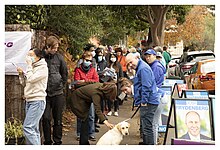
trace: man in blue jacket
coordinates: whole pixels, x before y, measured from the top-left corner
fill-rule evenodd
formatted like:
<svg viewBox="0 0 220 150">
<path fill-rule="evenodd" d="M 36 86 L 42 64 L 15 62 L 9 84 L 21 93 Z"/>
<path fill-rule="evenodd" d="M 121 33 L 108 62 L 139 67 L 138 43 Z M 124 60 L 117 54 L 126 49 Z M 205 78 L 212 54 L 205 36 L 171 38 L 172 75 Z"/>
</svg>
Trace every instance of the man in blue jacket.
<svg viewBox="0 0 220 150">
<path fill-rule="evenodd" d="M 166 105 L 165 103 L 162 103 L 161 98 L 164 94 L 164 91 L 160 89 L 164 80 L 164 75 L 166 74 L 166 70 L 165 68 L 160 61 L 156 58 L 156 54 L 158 54 L 153 49 L 149 49 L 144 53 L 147 64 L 148 63 L 152 70 L 154 74 L 157 87 L 158 87 L 158 92 L 160 96 L 159 98 L 160 102 L 160 104 L 158 106 L 154 116 L 153 123 L 154 141 L 155 144 L 157 144 L 158 135 L 158 131 L 160 120 L 161 113 Z"/>
<path fill-rule="evenodd" d="M 134 96 L 135 104 L 136 106 L 141 105 L 140 110 L 140 120 L 142 125 L 143 139 L 143 145 L 154 145 L 154 138 L 152 124 L 155 112 L 158 106 L 159 102 L 159 95 L 157 89 L 157 87 L 154 75 L 149 65 L 143 61 L 144 60 L 138 58 L 130 52 L 126 57 L 126 62 L 127 66 L 131 68 L 136 70 L 136 73 L 134 79 L 133 77 L 134 87 Z"/>
</svg>

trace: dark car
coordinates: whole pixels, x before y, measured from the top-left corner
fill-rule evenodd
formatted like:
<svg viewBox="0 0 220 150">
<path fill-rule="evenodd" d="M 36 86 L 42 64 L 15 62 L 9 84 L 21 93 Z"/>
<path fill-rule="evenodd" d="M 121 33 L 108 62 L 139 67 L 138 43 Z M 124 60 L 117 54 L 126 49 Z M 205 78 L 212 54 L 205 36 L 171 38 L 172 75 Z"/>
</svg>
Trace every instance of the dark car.
<svg viewBox="0 0 220 150">
<path fill-rule="evenodd" d="M 215 58 L 215 54 L 211 51 L 207 50 L 202 50 L 204 51 L 196 51 L 184 52 L 181 56 L 180 60 L 176 62 L 177 64 L 175 68 L 175 75 L 181 77 L 179 78 L 184 79 L 184 74 L 189 71 L 196 62 L 203 60 L 209 59 L 213 59 Z"/>
<path fill-rule="evenodd" d="M 167 78 L 171 78 L 175 76 L 175 68 L 177 63 L 175 62 L 179 61 L 180 57 L 180 55 L 178 56 L 172 56 L 171 60 L 168 64 L 167 73 Z"/>
</svg>

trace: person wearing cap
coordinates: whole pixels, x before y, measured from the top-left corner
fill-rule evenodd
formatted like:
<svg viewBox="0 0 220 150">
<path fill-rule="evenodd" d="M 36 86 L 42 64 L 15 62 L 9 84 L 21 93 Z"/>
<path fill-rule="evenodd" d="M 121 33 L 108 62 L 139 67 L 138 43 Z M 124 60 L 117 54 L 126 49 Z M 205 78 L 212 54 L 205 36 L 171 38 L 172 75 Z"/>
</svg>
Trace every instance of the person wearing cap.
<svg viewBox="0 0 220 150">
<path fill-rule="evenodd" d="M 157 52 L 156 56 L 156 60 L 157 58 L 160 62 L 165 68 L 166 70 L 166 64 L 165 59 L 164 59 L 162 54 L 160 53 L 162 52 Z"/>
<path fill-rule="evenodd" d="M 156 83 L 158 90 L 159 96 L 160 94 L 159 100 L 161 100 L 161 96 L 162 98 L 164 94 L 164 91 L 160 89 L 164 80 L 164 74 L 166 74 L 166 70 L 165 68 L 156 57 L 157 57 L 157 53 L 152 49 L 148 49 L 144 54 L 147 62 L 151 68 L 154 74 Z M 153 122 L 154 140 L 154 144 L 157 144 L 158 133 L 159 121 L 161 114 L 161 113 L 164 108 L 166 104 L 164 104 L 160 101 L 160 104 L 158 106 L 154 116 Z M 161 54 L 160 51 L 159 53 Z"/>
<path fill-rule="evenodd" d="M 152 124 L 155 112 L 159 104 L 159 95 L 157 91 L 157 87 L 154 75 L 152 70 L 149 65 L 140 58 L 131 53 L 129 53 L 126 57 L 126 65 L 136 71 L 135 77 L 133 78 L 134 92 L 134 105 L 137 106 L 141 105 L 140 110 L 140 120 L 142 124 L 142 128 L 141 129 L 143 133 L 143 142 L 138 143 L 141 145 L 154 145 L 154 137 Z"/>
</svg>

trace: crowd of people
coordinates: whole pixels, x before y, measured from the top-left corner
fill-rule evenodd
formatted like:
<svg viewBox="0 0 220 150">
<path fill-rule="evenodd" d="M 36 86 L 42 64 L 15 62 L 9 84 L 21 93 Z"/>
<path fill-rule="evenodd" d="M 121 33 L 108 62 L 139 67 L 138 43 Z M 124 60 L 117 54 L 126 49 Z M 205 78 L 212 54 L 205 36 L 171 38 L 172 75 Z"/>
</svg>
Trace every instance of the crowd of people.
<svg viewBox="0 0 220 150">
<path fill-rule="evenodd" d="M 108 121 L 107 116 L 120 116 L 119 107 L 125 102 L 127 97 L 131 94 L 134 99 L 134 106 L 140 106 L 140 134 L 143 140 L 138 144 L 151 145 L 157 145 L 159 118 L 164 106 L 160 101 L 164 94 L 160 88 L 166 76 L 167 65 L 171 58 L 170 54 L 167 51 L 166 47 L 162 48 L 158 46 L 148 48 L 145 39 L 139 45 L 129 48 L 117 46 L 96 46 L 92 44 L 88 44 L 84 47 L 82 56 L 78 61 L 75 70 L 72 75 L 74 80 L 70 83 L 72 93 L 70 103 L 70 107 L 73 113 L 77 116 L 76 137 L 80 145 L 88 145 L 90 140 L 95 142 L 95 133 L 98 132 L 100 127 L 98 123 L 104 124 L 111 129 L 115 126 Z M 26 140 L 26 144 L 37 145 L 41 145 L 39 127 L 40 119 L 42 119 L 44 145 L 58 145 L 62 144 L 62 115 L 65 99 L 63 91 L 67 82 L 68 74 L 67 66 L 62 55 L 57 52 L 60 44 L 58 38 L 54 36 L 47 37 L 45 48 L 42 51 L 36 48 L 29 51 L 26 60 L 28 67 L 26 74 L 21 68 L 17 68 L 19 74 L 25 82 L 24 94 L 26 99 L 26 115 L 24 123 L 24 132 Z"/>
</svg>

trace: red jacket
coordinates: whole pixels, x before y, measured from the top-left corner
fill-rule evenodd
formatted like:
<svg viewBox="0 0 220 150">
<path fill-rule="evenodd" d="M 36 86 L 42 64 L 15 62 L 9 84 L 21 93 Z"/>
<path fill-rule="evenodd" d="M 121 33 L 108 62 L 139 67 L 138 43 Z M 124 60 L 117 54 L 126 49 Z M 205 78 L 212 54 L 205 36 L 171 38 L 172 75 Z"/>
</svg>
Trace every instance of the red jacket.
<svg viewBox="0 0 220 150">
<path fill-rule="evenodd" d="M 81 66 L 75 69 L 74 81 L 75 80 L 83 80 L 88 81 L 99 82 L 99 77 L 97 71 L 91 66 L 90 70 L 86 73 L 87 72 L 84 72 L 82 68 L 81 67 Z"/>
</svg>

